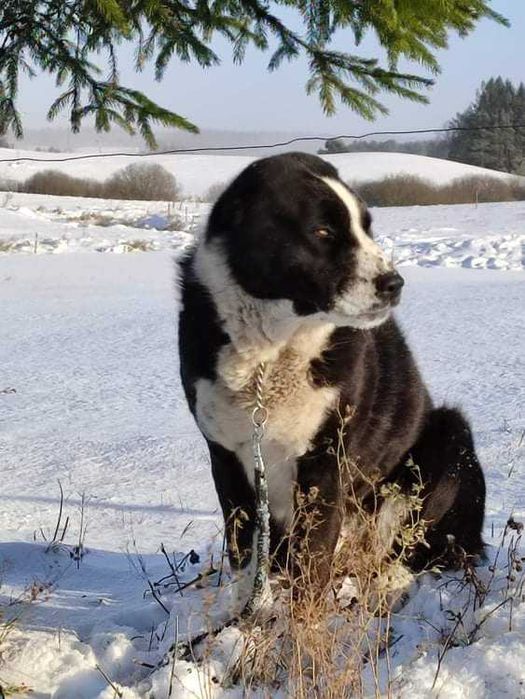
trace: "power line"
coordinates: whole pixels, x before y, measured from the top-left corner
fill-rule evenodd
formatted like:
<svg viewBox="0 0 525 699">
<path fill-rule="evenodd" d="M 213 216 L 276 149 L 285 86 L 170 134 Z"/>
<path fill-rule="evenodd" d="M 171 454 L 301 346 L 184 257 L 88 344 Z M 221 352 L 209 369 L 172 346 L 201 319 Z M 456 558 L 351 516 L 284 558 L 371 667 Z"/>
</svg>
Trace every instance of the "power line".
<svg viewBox="0 0 525 699">
<path fill-rule="evenodd" d="M 449 127 L 407 130 L 393 130 L 375 131 L 357 135 L 319 136 L 309 136 L 297 137 L 281 142 L 266 144 L 238 145 L 228 146 L 206 146 L 191 148 L 183 148 L 143 153 L 135 153 L 125 152 L 84 154 L 76 156 L 70 156 L 59 158 L 36 158 L 27 156 L 23 157 L 0 159 L 0 163 L 31 162 L 56 163 L 81 160 L 114 157 L 152 157 L 161 155 L 184 154 L 224 151 L 239 151 L 265 149 L 288 146 L 300 142 L 347 140 L 358 140 L 381 135 L 408 135 L 438 133 L 445 133 L 455 131 L 475 131 L 525 128 L 525 124 L 513 124 L 509 125 L 494 125 L 467 127 Z M 334 155 L 342 154 L 343 152 L 329 154 Z"/>
</svg>

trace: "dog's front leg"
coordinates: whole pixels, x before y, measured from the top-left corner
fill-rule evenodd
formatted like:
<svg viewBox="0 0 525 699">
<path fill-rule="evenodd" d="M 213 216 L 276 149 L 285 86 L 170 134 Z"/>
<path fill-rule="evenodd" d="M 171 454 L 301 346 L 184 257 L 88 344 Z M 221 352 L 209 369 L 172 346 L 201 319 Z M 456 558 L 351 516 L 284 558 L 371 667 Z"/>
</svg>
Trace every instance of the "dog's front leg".
<svg viewBox="0 0 525 699">
<path fill-rule="evenodd" d="M 333 555 L 339 536 L 343 518 L 341 485 L 337 465 L 330 460 L 304 457 L 299 464 L 296 513 L 292 535 L 293 556 L 292 560 L 293 576 L 300 595 L 302 586 L 305 591 L 322 590 L 330 580 Z"/>
<path fill-rule="evenodd" d="M 213 442 L 208 442 L 210 452 L 213 476 L 224 518 L 229 561 L 231 570 L 235 580 L 234 597 L 235 613 L 240 613 L 251 595 L 255 573 L 256 557 L 255 551 L 256 541 L 256 507 L 254 491 L 248 480 L 242 464 L 234 453 Z"/>
</svg>

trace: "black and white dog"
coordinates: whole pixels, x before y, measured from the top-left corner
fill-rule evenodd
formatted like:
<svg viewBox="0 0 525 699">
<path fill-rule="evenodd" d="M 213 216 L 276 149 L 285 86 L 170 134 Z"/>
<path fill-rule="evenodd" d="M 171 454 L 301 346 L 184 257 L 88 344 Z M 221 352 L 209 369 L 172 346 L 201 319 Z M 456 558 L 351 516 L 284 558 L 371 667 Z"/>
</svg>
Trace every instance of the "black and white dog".
<svg viewBox="0 0 525 699">
<path fill-rule="evenodd" d="M 416 476 L 407 461 L 417 464 L 424 487 L 422 517 L 427 524 L 426 543 L 415 548 L 408 563 L 414 571 L 436 564 L 452 565 L 451 550 L 473 557 L 481 554 L 485 485 L 468 424 L 457 410 L 434 407 L 402 334 L 390 312 L 399 302 L 403 280 L 372 238 L 370 214 L 362 200 L 341 181 L 335 168 L 315 155 L 290 153 L 255 161 L 234 180 L 214 205 L 206 230 L 193 251 L 182 261 L 182 308 L 180 316 L 180 355 L 182 380 L 189 406 L 209 446 L 213 476 L 225 519 L 231 566 L 244 569 L 250 584 L 255 515 L 251 416 L 255 401 L 255 377 L 260 363 L 265 362 L 264 399 L 269 415 L 263 446 L 267 472 L 271 518 L 271 546 L 276 566 L 283 557 L 297 493 L 316 493 L 315 506 L 320 522 L 310 534 L 309 551 L 331 556 L 341 532 L 343 518 L 338 504 L 344 496 L 340 468 L 333 447 L 340 433 L 341 417 L 349 407 L 353 414 L 344 431 L 344 448 L 362 475 L 351 486 L 364 504 L 382 505 L 371 484 L 373 473 L 409 492 Z"/>
</svg>

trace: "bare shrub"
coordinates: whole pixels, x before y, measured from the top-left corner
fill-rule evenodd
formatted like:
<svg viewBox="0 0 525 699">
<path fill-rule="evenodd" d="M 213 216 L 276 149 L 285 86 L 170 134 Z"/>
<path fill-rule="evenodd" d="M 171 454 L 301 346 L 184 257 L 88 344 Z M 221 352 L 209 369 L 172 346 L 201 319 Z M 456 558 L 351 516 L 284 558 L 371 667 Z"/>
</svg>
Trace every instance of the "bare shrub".
<svg viewBox="0 0 525 699">
<path fill-rule="evenodd" d="M 65 152 L 63 150 L 55 146 L 43 147 L 38 146 L 34 149 L 38 152 L 59 153 Z"/>
<path fill-rule="evenodd" d="M 153 200 L 173 201 L 179 197 L 180 191 L 174 176 L 159 164 L 133 163 L 113 174 L 104 184 L 105 197 L 114 199 Z"/>
<path fill-rule="evenodd" d="M 525 182 L 524 178 L 513 178 L 510 182 L 510 188 L 513 194 L 514 200 L 521 201 L 525 200 Z"/>
<path fill-rule="evenodd" d="M 19 190 L 20 185 L 18 181 L 12 179 L 4 178 L 0 178 L 0 191 L 8 192 L 8 193 L 20 191 Z"/>
<path fill-rule="evenodd" d="M 217 182 L 209 187 L 206 191 L 202 198 L 203 202 L 215 203 L 226 188 L 228 186 L 226 182 Z"/>
<path fill-rule="evenodd" d="M 103 191 L 103 184 L 91 179 L 73 177 L 59 171 L 50 169 L 38 172 L 28 178 L 25 182 L 20 184 L 19 190 L 28 193 L 42 194 L 60 196 L 92 197 L 99 198 L 104 196 Z"/>
<path fill-rule="evenodd" d="M 134 163 L 116 172 L 109 178 L 102 183 L 91 179 L 74 177 L 57 170 L 50 169 L 38 172 L 16 186 L 15 191 L 30 193 L 63 196 L 88 197 L 110 199 L 174 201 L 179 195 L 179 190 L 175 177 L 161 166 L 154 164 L 138 164 Z M 11 189 L 13 184 L 8 181 L 0 182 L 0 189 Z"/>
<path fill-rule="evenodd" d="M 378 181 L 359 183 L 352 185 L 370 206 L 400 206 L 497 202 L 525 200 L 525 181 L 517 178 L 500 179 L 488 176 L 470 176 L 455 179 L 447 185 L 437 185 L 428 180 L 413 176 L 406 175 L 390 176 Z"/>
<path fill-rule="evenodd" d="M 406 176 L 390 176 L 378 181 L 361 183 L 354 186 L 354 187 L 370 206 L 400 206 L 421 203 L 438 203 L 436 202 L 430 202 L 430 194 L 436 188 L 429 182 L 413 176 Z"/>
<path fill-rule="evenodd" d="M 440 188 L 440 195 L 444 203 L 494 202 L 520 200 L 525 198 L 525 183 L 518 180 L 499 179 L 490 177 L 466 177 L 456 179 L 451 183 Z"/>
</svg>

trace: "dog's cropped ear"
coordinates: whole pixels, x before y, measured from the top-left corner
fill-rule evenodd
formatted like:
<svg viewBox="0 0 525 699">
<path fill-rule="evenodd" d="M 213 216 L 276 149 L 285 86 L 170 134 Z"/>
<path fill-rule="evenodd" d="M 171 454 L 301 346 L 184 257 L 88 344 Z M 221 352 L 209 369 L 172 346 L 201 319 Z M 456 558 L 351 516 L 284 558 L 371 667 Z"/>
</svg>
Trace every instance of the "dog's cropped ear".
<svg viewBox="0 0 525 699">
<path fill-rule="evenodd" d="M 365 203 L 360 196 L 358 197 L 361 205 L 361 222 L 363 229 L 369 236 L 373 238 L 372 225 L 372 215 L 368 209 Z"/>
<path fill-rule="evenodd" d="M 289 191 L 290 183 L 294 177 L 316 179 L 327 177 L 338 180 L 339 176 L 335 167 L 328 162 L 312 154 L 297 152 L 292 152 L 266 158 L 253 162 L 238 175 L 221 194 L 211 211 L 207 235 L 208 240 L 224 232 L 228 232 L 237 227 L 242 234 L 242 227 L 248 225 L 253 216 L 257 216 L 257 211 L 271 211 L 277 197 Z"/>
<path fill-rule="evenodd" d="M 256 163 L 254 163 L 231 183 L 222 193 L 214 205 L 210 214 L 206 237 L 208 241 L 224 232 L 231 231 L 232 228 L 242 227 L 246 219 L 246 213 L 253 204 L 254 197 L 260 189 Z"/>
</svg>

